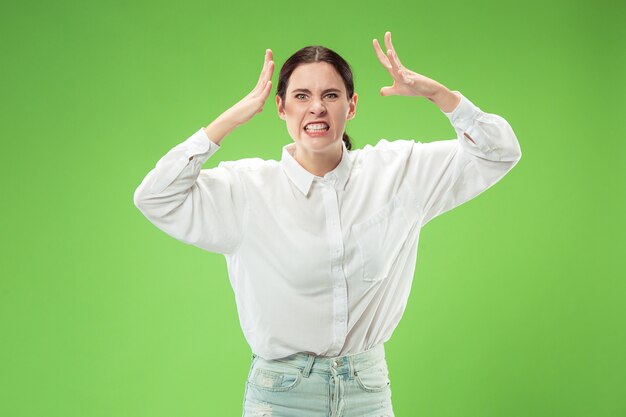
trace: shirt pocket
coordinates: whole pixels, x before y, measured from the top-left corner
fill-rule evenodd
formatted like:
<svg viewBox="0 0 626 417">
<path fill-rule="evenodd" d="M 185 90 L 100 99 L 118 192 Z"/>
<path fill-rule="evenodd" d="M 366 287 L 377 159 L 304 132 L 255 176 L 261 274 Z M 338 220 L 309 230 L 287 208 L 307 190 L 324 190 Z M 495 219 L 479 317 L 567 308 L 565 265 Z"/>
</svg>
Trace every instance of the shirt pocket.
<svg viewBox="0 0 626 417">
<path fill-rule="evenodd" d="M 353 224 L 352 229 L 361 258 L 361 274 L 363 281 L 374 282 L 387 278 L 401 251 L 407 239 L 416 215 L 416 210 L 407 209 L 407 205 L 412 199 L 411 191 L 404 183 L 395 197 L 365 221 Z"/>
</svg>

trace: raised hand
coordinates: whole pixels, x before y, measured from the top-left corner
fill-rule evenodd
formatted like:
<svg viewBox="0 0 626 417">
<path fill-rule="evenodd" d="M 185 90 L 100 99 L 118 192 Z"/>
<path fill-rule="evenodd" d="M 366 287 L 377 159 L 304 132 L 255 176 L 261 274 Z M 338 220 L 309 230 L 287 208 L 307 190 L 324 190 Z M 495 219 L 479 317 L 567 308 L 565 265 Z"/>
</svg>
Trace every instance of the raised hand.
<svg viewBox="0 0 626 417">
<path fill-rule="evenodd" d="M 256 85 L 252 91 L 232 107 L 221 115 L 237 125 L 244 124 L 256 114 L 261 112 L 266 101 L 270 93 L 272 85 L 271 79 L 274 68 L 274 62 L 272 59 L 272 53 L 271 49 L 267 49 L 265 54 L 264 65 Z"/>
<path fill-rule="evenodd" d="M 386 31 L 384 39 L 386 47 L 386 54 L 381 48 L 377 39 L 373 40 L 374 49 L 380 62 L 389 73 L 394 81 L 392 86 L 388 86 L 381 88 L 380 93 L 383 96 L 397 95 L 410 96 L 423 96 L 427 98 L 431 98 L 436 93 L 445 87 L 436 81 L 412 71 L 403 66 L 399 59 L 391 41 L 391 33 Z"/>
<path fill-rule="evenodd" d="M 272 83 L 271 79 L 274 67 L 274 63 L 272 60 L 272 51 L 267 49 L 265 55 L 263 68 L 256 85 L 251 92 L 233 106 L 224 112 L 216 119 L 204 129 L 207 136 L 210 140 L 219 145 L 224 137 L 228 135 L 234 129 L 250 120 L 254 115 L 261 112 L 271 90 Z"/>
</svg>

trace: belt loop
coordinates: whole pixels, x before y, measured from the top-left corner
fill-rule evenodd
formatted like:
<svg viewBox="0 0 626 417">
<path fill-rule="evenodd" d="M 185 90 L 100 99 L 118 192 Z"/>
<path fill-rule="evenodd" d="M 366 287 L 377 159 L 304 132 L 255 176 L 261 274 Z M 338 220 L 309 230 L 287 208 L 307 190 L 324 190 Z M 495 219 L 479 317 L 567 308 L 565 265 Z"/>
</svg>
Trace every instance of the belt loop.
<svg viewBox="0 0 626 417">
<path fill-rule="evenodd" d="M 315 359 L 315 355 L 311 354 L 308 354 L 308 358 L 307 363 L 303 371 L 303 375 L 306 379 L 309 376 Z"/>
<path fill-rule="evenodd" d="M 349 365 L 349 371 L 351 380 L 352 379 L 355 377 L 356 377 L 356 371 L 353 360 L 352 356 L 351 355 L 347 357 Z"/>
</svg>

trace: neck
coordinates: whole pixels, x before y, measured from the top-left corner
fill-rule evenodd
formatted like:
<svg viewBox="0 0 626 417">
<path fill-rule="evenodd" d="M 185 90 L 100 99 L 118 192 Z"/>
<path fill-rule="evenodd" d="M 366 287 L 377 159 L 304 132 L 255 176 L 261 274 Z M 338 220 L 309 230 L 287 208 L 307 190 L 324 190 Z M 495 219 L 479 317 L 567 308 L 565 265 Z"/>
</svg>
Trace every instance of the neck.
<svg viewBox="0 0 626 417">
<path fill-rule="evenodd" d="M 317 176 L 322 177 L 329 172 L 336 168 L 339 164 L 342 157 L 343 147 L 342 142 L 338 142 L 338 148 L 336 147 L 330 152 L 321 153 L 313 152 L 308 152 L 305 150 L 300 148 L 296 145 L 293 156 L 298 163 L 309 172 Z"/>
</svg>

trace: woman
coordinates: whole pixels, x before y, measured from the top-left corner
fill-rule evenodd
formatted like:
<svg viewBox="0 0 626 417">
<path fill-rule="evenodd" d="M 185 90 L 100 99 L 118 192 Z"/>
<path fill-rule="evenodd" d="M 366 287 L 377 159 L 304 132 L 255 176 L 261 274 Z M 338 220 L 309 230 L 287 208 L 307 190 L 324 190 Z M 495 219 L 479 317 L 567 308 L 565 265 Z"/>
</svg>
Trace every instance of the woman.
<svg viewBox="0 0 626 417">
<path fill-rule="evenodd" d="M 276 96 L 279 117 L 284 120 L 293 142 L 283 147 L 280 161 L 252 158 L 220 163 L 215 169 L 200 169 L 205 161 L 219 150 L 223 137 L 261 111 L 269 95 L 274 66 L 271 49 L 266 51 L 264 66 L 255 88 L 242 100 L 167 153 L 148 174 L 134 194 L 135 204 L 154 225 L 179 240 L 225 256 L 243 331 L 253 353 L 244 398 L 244 416 L 393 416 L 390 385 L 383 345 L 390 338 L 404 311 L 413 277 L 420 229 L 432 218 L 475 197 L 501 179 L 522 157 L 518 142 L 509 124 L 500 116 L 483 112 L 461 94 L 404 67 L 398 59 L 388 31 L 385 35 L 386 54 L 374 39 L 375 55 L 394 80 L 392 87 L 381 88 L 381 94 L 424 97 L 435 103 L 450 120 L 458 138 L 427 143 L 409 140 L 381 141 L 354 151 L 344 127 L 355 115 L 357 100 L 349 65 L 335 52 L 320 46 L 305 47 L 290 57 L 281 68 Z"/>
</svg>

